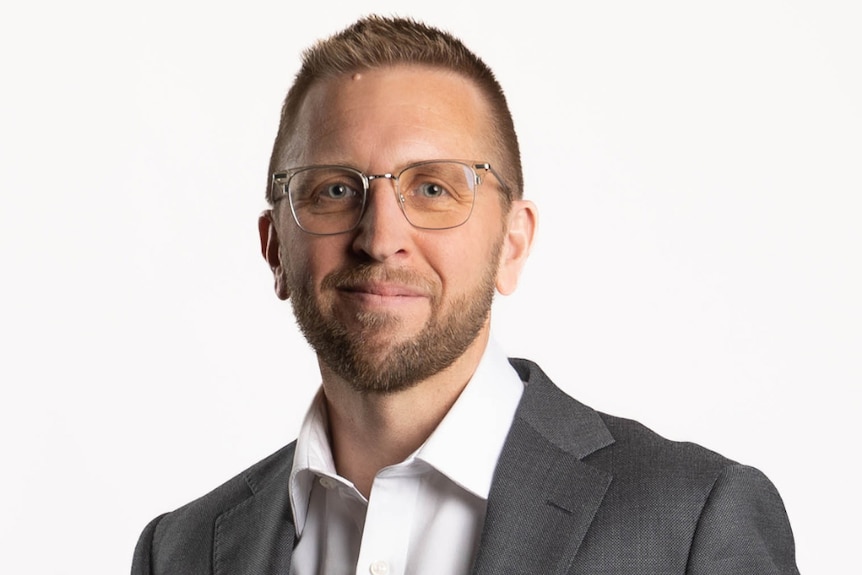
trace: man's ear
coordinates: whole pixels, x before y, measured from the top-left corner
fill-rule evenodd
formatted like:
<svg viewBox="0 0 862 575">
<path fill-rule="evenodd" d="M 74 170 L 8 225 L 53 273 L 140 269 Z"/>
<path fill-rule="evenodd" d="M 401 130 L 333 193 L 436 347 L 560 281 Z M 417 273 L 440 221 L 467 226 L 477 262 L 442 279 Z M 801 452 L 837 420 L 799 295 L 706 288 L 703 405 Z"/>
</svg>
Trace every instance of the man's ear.
<svg viewBox="0 0 862 575">
<path fill-rule="evenodd" d="M 507 218 L 507 230 L 504 236 L 496 280 L 496 288 L 501 295 L 509 295 L 516 289 L 519 277 L 529 255 L 532 246 L 537 225 L 538 214 L 535 206 L 532 202 L 525 200 L 514 200 Z"/>
<path fill-rule="evenodd" d="M 274 289 L 276 294 L 280 299 L 285 300 L 289 298 L 290 294 L 286 281 L 286 276 L 284 266 L 282 265 L 278 237 L 275 224 L 271 210 L 266 210 L 259 215 L 258 224 L 261 252 L 263 257 L 269 266 L 274 276 Z"/>
</svg>

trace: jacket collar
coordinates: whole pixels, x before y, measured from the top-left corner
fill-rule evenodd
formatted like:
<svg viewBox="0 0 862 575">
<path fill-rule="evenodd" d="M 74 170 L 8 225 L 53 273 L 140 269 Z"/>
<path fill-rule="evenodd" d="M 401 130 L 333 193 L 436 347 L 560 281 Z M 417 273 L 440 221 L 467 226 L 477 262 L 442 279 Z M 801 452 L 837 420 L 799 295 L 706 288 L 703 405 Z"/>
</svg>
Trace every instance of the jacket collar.
<svg viewBox="0 0 862 575">
<path fill-rule="evenodd" d="M 582 462 L 584 457 L 613 443 L 613 438 L 598 413 L 568 396 L 553 384 L 537 365 L 525 360 L 510 360 L 527 385 L 496 470 L 489 499 L 485 523 L 473 571 L 475 575 L 508 572 L 539 572 L 549 574 L 564 574 L 572 562 L 611 481 L 611 475 Z"/>
</svg>

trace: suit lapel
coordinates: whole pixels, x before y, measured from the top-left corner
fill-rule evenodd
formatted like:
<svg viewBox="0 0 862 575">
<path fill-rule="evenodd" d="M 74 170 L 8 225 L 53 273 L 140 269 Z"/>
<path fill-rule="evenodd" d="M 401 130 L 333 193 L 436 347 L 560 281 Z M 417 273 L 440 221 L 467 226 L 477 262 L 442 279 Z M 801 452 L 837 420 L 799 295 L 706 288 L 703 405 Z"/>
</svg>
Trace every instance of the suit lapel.
<svg viewBox="0 0 862 575">
<path fill-rule="evenodd" d="M 610 475 L 581 461 L 586 455 L 613 443 L 612 437 L 597 413 L 566 395 L 549 381 L 536 365 L 521 360 L 512 360 L 513 364 L 527 385 L 497 467 L 489 497 L 486 518 L 473 571 L 475 575 L 514 573 L 564 574 L 572 562 L 612 479 Z"/>
<path fill-rule="evenodd" d="M 295 540 L 295 532 L 289 498 L 289 475 L 293 460 L 292 445 L 279 464 L 256 476 L 246 478 L 254 495 L 218 517 L 215 524 L 213 570 L 215 575 L 285 575 L 290 572 L 290 562 Z"/>
</svg>

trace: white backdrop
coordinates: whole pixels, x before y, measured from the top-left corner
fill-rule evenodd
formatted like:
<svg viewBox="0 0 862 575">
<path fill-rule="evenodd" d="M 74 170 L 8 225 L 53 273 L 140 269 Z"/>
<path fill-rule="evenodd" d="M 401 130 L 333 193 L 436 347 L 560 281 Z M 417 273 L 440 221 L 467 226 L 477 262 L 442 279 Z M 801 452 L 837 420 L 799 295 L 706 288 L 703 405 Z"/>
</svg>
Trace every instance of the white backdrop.
<svg viewBox="0 0 862 575">
<path fill-rule="evenodd" d="M 187 2 L 56 1 L 5 7 L 0 22 L 0 179 L 3 187 L 0 208 L 0 346 L 2 489 L 0 512 L 0 572 L 11 574 L 127 573 L 136 537 L 148 520 L 205 492 L 292 439 L 318 380 L 314 358 L 295 328 L 289 306 L 277 301 L 257 247 L 256 216 L 262 208 L 267 162 L 281 100 L 297 68 L 300 49 L 369 12 L 414 16 L 451 30 L 487 60 L 507 89 L 522 141 L 528 196 L 540 206 L 540 235 L 518 293 L 496 302 L 494 331 L 510 354 L 536 359 L 565 390 L 598 409 L 641 420 L 665 436 L 698 442 L 765 471 L 782 492 L 797 538 L 799 566 L 808 574 L 851 570 L 859 537 L 859 436 L 862 263 L 862 175 L 862 21 L 858 2 L 806 0 L 569 2 L 531 1 L 512 9 L 497 1 Z"/>
</svg>

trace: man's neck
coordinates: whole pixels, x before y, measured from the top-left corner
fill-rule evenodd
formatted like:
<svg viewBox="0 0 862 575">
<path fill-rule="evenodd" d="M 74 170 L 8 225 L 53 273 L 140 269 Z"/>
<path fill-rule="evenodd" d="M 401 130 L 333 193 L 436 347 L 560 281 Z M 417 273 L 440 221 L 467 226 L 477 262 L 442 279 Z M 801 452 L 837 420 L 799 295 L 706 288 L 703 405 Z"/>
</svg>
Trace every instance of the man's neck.
<svg viewBox="0 0 862 575">
<path fill-rule="evenodd" d="M 486 328 L 464 354 L 448 368 L 405 390 L 389 394 L 358 392 L 347 383 L 322 365 L 323 386 L 329 418 L 331 448 L 337 472 L 343 477 L 353 482 L 357 489 L 367 498 L 378 470 L 402 462 L 420 447 L 436 428 L 455 402 L 477 368 L 488 342 L 488 333 Z"/>
</svg>

